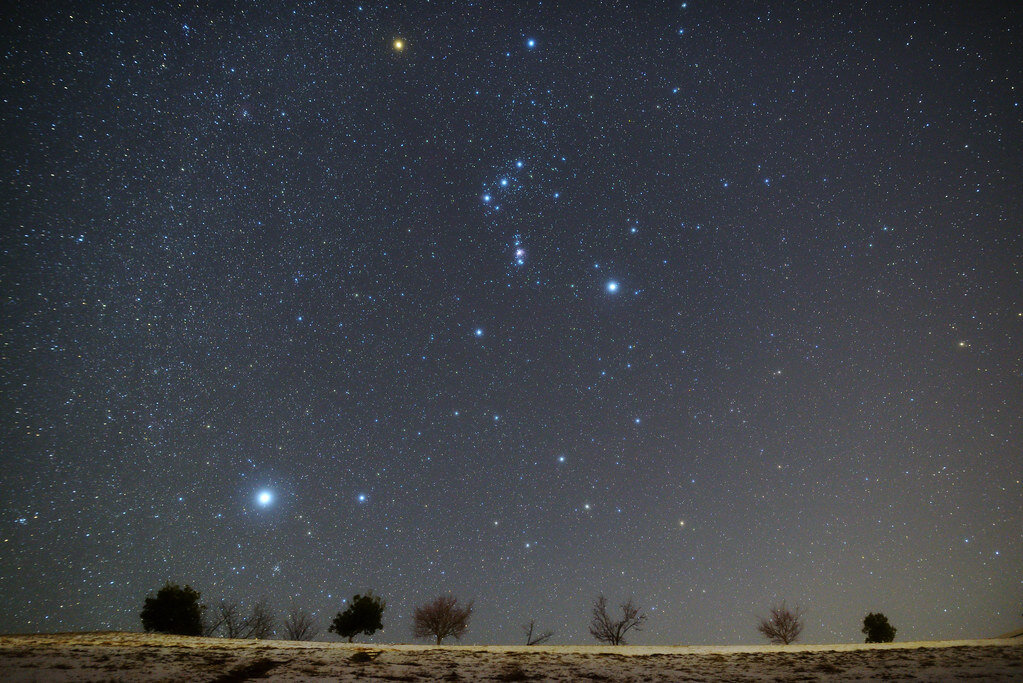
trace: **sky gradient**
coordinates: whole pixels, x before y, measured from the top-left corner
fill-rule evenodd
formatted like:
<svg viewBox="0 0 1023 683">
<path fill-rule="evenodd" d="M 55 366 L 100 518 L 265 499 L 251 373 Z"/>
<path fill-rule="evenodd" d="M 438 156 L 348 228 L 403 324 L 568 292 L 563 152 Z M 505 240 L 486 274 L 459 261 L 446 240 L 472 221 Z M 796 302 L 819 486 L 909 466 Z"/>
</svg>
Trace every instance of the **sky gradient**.
<svg viewBox="0 0 1023 683">
<path fill-rule="evenodd" d="M 691 3 L 212 3 L 212 7 L 105 2 L 20 4 L 3 14 L 0 278 L 0 631 L 139 630 L 142 599 L 169 579 L 201 590 L 205 602 L 266 599 L 282 613 L 292 604 L 316 611 L 323 629 L 347 596 L 370 589 L 388 599 L 381 642 L 410 642 L 411 608 L 445 591 L 476 601 L 467 643 L 519 643 L 523 622 L 557 630 L 552 643 L 587 643 L 588 608 L 601 591 L 614 604 L 632 596 L 649 617 L 633 644 L 760 643 L 754 618 L 782 599 L 806 610 L 805 642 L 856 642 L 866 612 L 884 611 L 902 640 L 994 636 L 1023 622 L 1023 307 L 1020 274 L 1023 251 L 1023 6 L 1017 3 Z"/>
</svg>

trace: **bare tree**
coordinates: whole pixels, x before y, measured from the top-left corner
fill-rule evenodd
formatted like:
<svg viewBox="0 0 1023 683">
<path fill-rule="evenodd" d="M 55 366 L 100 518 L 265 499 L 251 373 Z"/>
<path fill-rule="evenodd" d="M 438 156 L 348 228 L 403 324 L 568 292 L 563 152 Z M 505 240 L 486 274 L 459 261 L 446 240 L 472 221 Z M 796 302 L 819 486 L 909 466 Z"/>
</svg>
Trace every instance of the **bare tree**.
<svg viewBox="0 0 1023 683">
<path fill-rule="evenodd" d="M 463 607 L 459 607 L 457 598 L 453 596 L 440 596 L 429 603 L 414 608 L 412 633 L 415 638 L 436 637 L 436 645 L 440 645 L 443 639 L 451 635 L 459 640 L 468 627 L 474 602 L 470 601 Z"/>
<path fill-rule="evenodd" d="M 531 620 L 528 625 L 523 625 L 522 629 L 526 636 L 526 645 L 539 645 L 549 640 L 554 634 L 554 630 L 545 630 L 541 632 L 535 632 L 535 620 Z"/>
<path fill-rule="evenodd" d="M 266 639 L 273 635 L 275 627 L 276 619 L 264 600 L 254 604 L 249 616 L 244 620 L 244 631 L 241 638 Z"/>
<path fill-rule="evenodd" d="M 639 613 L 639 608 L 634 605 L 631 598 L 626 602 L 621 604 L 622 615 L 620 619 L 614 619 L 608 614 L 606 597 L 600 595 L 594 605 L 589 632 L 597 641 L 613 645 L 626 645 L 625 636 L 628 631 L 632 630 L 641 631 L 641 625 L 646 617 Z"/>
<path fill-rule="evenodd" d="M 803 612 L 798 606 L 792 610 L 788 609 L 783 601 L 781 605 L 772 607 L 770 616 L 760 620 L 757 630 L 773 644 L 790 644 L 797 640 L 803 628 L 802 618 Z"/>
<path fill-rule="evenodd" d="M 223 622 L 220 610 L 206 610 L 203 614 L 203 631 L 202 635 L 206 637 L 215 637 L 221 629 Z"/>
<path fill-rule="evenodd" d="M 285 637 L 289 640 L 298 641 L 304 641 L 313 640 L 320 630 L 316 627 L 314 618 L 310 612 L 293 606 L 289 611 L 288 615 L 282 625 Z"/>
<path fill-rule="evenodd" d="M 208 636 L 219 635 L 226 638 L 247 639 L 265 639 L 273 635 L 275 624 L 275 618 L 264 601 L 256 603 L 248 616 L 244 616 L 239 604 L 234 602 L 221 601 L 216 612 L 204 626 L 204 634 Z"/>
<path fill-rule="evenodd" d="M 244 624 L 245 621 L 238 604 L 233 602 L 229 603 L 222 600 L 219 605 L 217 613 L 210 631 L 211 636 L 218 631 L 224 638 L 243 638 Z"/>
</svg>

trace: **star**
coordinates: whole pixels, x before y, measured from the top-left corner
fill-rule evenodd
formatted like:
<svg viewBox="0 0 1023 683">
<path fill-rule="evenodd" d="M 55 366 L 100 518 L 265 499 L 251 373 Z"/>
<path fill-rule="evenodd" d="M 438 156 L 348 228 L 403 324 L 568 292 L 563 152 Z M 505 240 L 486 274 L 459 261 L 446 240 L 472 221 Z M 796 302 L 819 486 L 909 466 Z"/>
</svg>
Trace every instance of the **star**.
<svg viewBox="0 0 1023 683">
<path fill-rule="evenodd" d="M 605 288 L 608 293 L 614 294 L 618 292 L 620 286 L 618 282 L 614 280 L 610 280 L 606 283 Z"/>
<path fill-rule="evenodd" d="M 404 40 L 400 38 L 393 39 L 392 48 L 397 52 L 402 52 L 405 48 L 406 44 Z"/>
<path fill-rule="evenodd" d="M 272 492 L 268 490 L 262 490 L 257 493 L 256 500 L 260 506 L 265 507 L 269 506 L 273 501 L 274 497 Z"/>
</svg>

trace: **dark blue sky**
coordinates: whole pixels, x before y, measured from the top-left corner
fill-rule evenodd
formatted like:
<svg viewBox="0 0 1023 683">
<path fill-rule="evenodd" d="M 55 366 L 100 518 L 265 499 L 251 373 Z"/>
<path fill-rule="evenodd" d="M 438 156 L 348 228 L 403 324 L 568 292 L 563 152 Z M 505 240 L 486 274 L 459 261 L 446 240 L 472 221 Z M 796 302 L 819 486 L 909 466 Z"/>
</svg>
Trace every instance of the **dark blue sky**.
<svg viewBox="0 0 1023 683">
<path fill-rule="evenodd" d="M 1019 625 L 1023 608 L 1021 330 L 1023 13 L 1016 3 L 689 3 L 214 3 L 216 8 L 107 2 L 25 4 L 4 13 L 2 28 L 0 475 L 0 631 L 136 629 L 143 597 L 168 579 L 196 586 L 211 605 L 223 598 L 316 609 L 324 628 L 344 598 L 371 588 L 389 601 L 381 641 L 409 641 L 411 607 L 447 590 L 477 603 L 468 643 L 514 643 L 531 617 L 563 643 L 587 642 L 587 612 L 597 594 L 636 600 L 650 617 L 635 644 L 759 642 L 754 618 L 780 599 L 806 608 L 806 641 L 856 641 L 866 612 L 883 610 L 904 640 L 995 635 Z"/>
</svg>

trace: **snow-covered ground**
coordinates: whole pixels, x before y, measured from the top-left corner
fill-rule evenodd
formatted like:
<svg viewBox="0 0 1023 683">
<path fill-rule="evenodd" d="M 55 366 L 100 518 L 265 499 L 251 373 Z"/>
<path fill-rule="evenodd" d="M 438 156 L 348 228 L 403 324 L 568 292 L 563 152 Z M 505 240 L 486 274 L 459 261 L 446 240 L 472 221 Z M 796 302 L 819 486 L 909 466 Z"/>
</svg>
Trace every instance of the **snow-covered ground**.
<svg viewBox="0 0 1023 683">
<path fill-rule="evenodd" d="M 369 645 L 332 643 L 212 639 L 127 633 L 0 635 L 0 681 L 217 681 L 224 683 L 260 679 L 279 681 L 713 681 L 917 680 L 940 681 L 967 679 L 990 681 L 1023 681 L 1023 643 L 1019 638 L 901 643 L 878 645 L 710 646 L 661 647 L 657 646 L 471 646 Z"/>
</svg>

